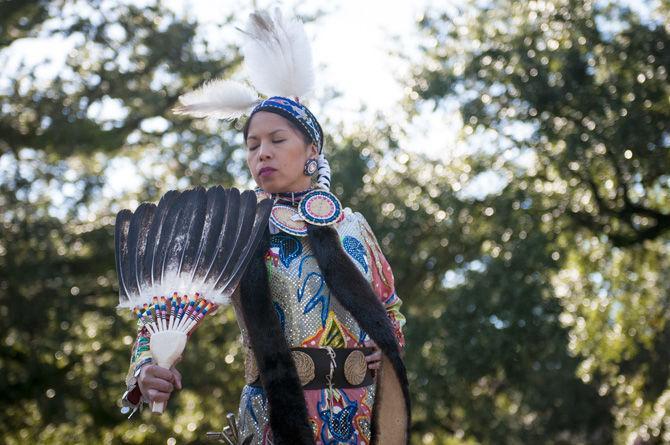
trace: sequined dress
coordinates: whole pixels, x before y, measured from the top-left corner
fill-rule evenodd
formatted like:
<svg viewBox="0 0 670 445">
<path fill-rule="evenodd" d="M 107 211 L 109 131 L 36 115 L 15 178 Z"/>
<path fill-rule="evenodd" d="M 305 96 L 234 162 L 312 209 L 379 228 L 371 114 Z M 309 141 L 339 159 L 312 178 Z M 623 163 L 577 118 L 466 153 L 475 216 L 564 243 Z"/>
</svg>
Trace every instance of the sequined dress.
<svg viewBox="0 0 670 445">
<path fill-rule="evenodd" d="M 346 311 L 329 290 L 314 257 L 307 237 L 298 237 L 280 231 L 271 237 L 271 246 L 265 257 L 274 306 L 289 347 L 353 347 L 362 346 L 367 337 L 350 313 Z M 375 384 L 366 387 L 345 389 L 304 390 L 309 419 L 317 444 L 368 444 L 370 439 L 371 413 L 375 395 Z M 361 214 L 353 213 L 346 209 L 342 220 L 335 226 L 344 249 L 371 284 L 376 294 L 387 309 L 387 313 L 393 324 L 401 346 L 404 342 L 402 330 L 405 320 L 399 310 L 401 302 L 395 292 L 392 272 L 369 226 Z M 267 404 L 263 390 L 257 387 L 246 385 L 242 392 L 238 415 L 241 438 L 253 434 L 256 439 L 254 443 L 266 445 L 271 443 Z M 243 342 L 248 343 L 245 326 L 240 322 Z"/>
<path fill-rule="evenodd" d="M 273 304 L 289 347 L 360 347 L 368 339 L 351 314 L 345 310 L 329 290 L 313 255 L 308 239 L 279 231 L 271 236 L 271 246 L 265 258 Z M 342 444 L 368 444 L 370 440 L 372 411 L 375 395 L 375 384 L 366 387 L 304 390 L 304 394 L 309 420 L 317 444 L 329 445 Z M 400 344 L 404 346 L 402 330 L 406 320 L 399 310 L 402 302 L 395 293 L 393 274 L 370 227 L 362 215 L 345 209 L 341 220 L 334 225 L 339 235 L 343 248 L 370 283 L 374 291 L 386 309 Z M 240 437 L 254 436 L 253 444 L 266 445 L 272 444 L 267 401 L 262 387 L 246 385 L 242 391 L 238 414 Z M 133 382 L 132 371 L 149 359 L 147 342 L 139 335 L 131 360 L 131 369 L 127 381 L 129 387 Z M 239 303 L 239 292 L 232 297 L 247 356 L 250 357 L 249 342 Z"/>
</svg>

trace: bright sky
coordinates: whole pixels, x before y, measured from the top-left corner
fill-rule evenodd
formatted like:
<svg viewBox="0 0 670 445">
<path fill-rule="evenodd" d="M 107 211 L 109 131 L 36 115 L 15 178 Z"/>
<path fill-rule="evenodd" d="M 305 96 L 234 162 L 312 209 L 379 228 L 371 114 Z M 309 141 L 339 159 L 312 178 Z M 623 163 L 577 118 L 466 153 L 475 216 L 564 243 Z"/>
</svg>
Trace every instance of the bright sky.
<svg viewBox="0 0 670 445">
<path fill-rule="evenodd" d="M 328 2 L 286 0 L 281 2 L 264 0 L 249 1 L 241 9 L 237 0 L 222 0 L 214 11 L 208 2 L 195 0 L 168 0 L 167 4 L 177 12 L 190 14 L 204 24 L 223 22 L 227 13 L 233 8 L 245 14 L 256 8 L 267 8 L 278 4 L 287 15 L 293 13 L 299 16 L 309 16 L 320 10 L 324 15 L 305 25 L 308 36 L 312 39 L 314 64 L 317 68 L 316 104 L 306 101 L 318 117 L 344 123 L 346 128 L 362 123 L 370 123 L 375 113 L 382 113 L 388 122 L 394 123 L 407 130 L 409 137 L 402 142 L 408 150 L 427 153 L 436 158 L 447 159 L 457 150 L 456 136 L 461 124 L 457 113 L 431 110 L 408 123 L 398 104 L 406 95 L 404 80 L 411 67 L 411 58 L 391 55 L 391 53 L 415 56 L 421 38 L 415 22 L 424 11 L 437 3 L 431 0 L 398 1 L 368 0 L 358 2 L 350 0 L 332 0 Z M 336 99 L 323 100 L 333 89 L 341 95 Z M 454 0 L 439 1 L 441 9 L 449 6 Z"/>
<path fill-rule="evenodd" d="M 389 57 L 388 52 L 399 47 L 391 40 L 394 35 L 399 37 L 402 45 L 407 48 L 416 46 L 415 18 L 420 14 L 427 0 L 389 2 L 381 0 L 367 0 L 359 2 L 348 0 L 332 0 L 328 2 L 286 0 L 281 2 L 258 0 L 240 4 L 239 0 L 220 0 L 214 10 L 209 2 L 198 0 L 168 0 L 164 2 L 179 13 L 186 13 L 195 17 L 203 24 L 223 22 L 229 12 L 235 10 L 246 20 L 246 14 L 252 11 L 254 6 L 265 8 L 279 5 L 286 15 L 309 16 L 320 10 L 325 14 L 314 22 L 306 23 L 306 32 L 312 40 L 314 61 L 318 70 L 317 82 L 318 94 L 334 88 L 343 94 L 342 108 L 358 108 L 358 105 L 364 104 L 375 109 L 384 109 L 395 104 L 402 96 L 402 90 L 394 76 L 407 68 L 401 59 Z M 243 26 L 244 22 L 235 25 Z"/>
</svg>

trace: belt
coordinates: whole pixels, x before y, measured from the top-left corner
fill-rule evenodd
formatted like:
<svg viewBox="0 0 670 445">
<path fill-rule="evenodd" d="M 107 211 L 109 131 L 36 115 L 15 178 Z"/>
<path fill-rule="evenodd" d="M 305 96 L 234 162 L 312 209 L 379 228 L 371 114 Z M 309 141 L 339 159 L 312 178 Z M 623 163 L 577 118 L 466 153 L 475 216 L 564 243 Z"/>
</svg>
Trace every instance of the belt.
<svg viewBox="0 0 670 445">
<path fill-rule="evenodd" d="M 356 388 L 371 385 L 374 381 L 374 375 L 373 370 L 369 369 L 365 360 L 365 356 L 373 352 L 374 348 L 311 348 L 293 347 L 291 352 L 303 389 L 344 388 Z M 249 386 L 261 387 L 259 372 L 256 362 L 251 351 L 247 350 L 245 361 L 245 381 Z"/>
</svg>

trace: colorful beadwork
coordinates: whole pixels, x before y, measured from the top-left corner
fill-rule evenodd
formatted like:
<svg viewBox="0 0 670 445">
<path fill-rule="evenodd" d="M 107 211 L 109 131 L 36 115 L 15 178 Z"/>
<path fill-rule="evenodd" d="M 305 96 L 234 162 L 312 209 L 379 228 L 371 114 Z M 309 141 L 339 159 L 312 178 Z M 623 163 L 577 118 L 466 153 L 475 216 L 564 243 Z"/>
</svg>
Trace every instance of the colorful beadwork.
<svg viewBox="0 0 670 445">
<path fill-rule="evenodd" d="M 308 223 L 320 226 L 326 226 L 337 222 L 341 215 L 342 209 L 340 202 L 333 194 L 324 190 L 313 190 L 305 195 L 298 205 L 298 210 L 303 219 Z"/>
<path fill-rule="evenodd" d="M 278 250 L 277 251 L 279 259 L 286 268 L 289 268 L 292 261 L 301 255 L 302 251 L 302 244 L 296 237 L 283 233 L 279 233 L 272 236 L 271 241 L 271 247 Z"/>
<path fill-rule="evenodd" d="M 278 317 L 282 331 L 286 332 L 285 331 L 286 327 L 285 326 L 285 315 L 284 311 L 279 303 L 273 301 L 273 305 Z"/>
<path fill-rule="evenodd" d="M 278 239 L 292 238 L 283 231 L 273 235 L 271 239 L 273 255 L 267 257 L 266 262 L 269 272 L 269 286 L 288 347 L 359 347 L 369 338 L 356 322 L 352 315 L 342 307 L 326 284 L 311 247 L 310 237 L 292 237 L 301 243 L 302 250 L 298 257 L 289 261 L 283 256 L 294 250 L 289 248 L 281 254 Z M 370 445 L 372 409 L 375 401 L 375 385 L 368 387 L 326 390 L 318 389 L 304 391 L 309 420 L 313 427 L 317 443 L 342 445 L 347 444 Z M 354 263 L 369 281 L 385 308 L 401 343 L 402 339 L 401 327 L 405 320 L 398 311 L 401 301 L 393 295 L 393 277 L 368 225 L 360 214 L 343 211 L 340 221 L 331 226 L 337 231 L 343 247 Z M 250 413 L 244 409 L 246 400 L 241 404 L 240 415 L 245 417 L 240 430 L 242 436 L 254 435 L 253 445 L 270 445 L 265 434 L 267 425 L 260 420 L 268 415 L 264 400 L 258 394 L 253 405 L 260 424 L 255 424 Z"/>
<path fill-rule="evenodd" d="M 345 236 L 342 242 L 344 248 L 347 253 L 355 260 L 360 264 L 366 273 L 368 272 L 368 265 L 365 248 L 359 240 L 352 236 Z"/>
<path fill-rule="evenodd" d="M 311 272 L 306 275 L 301 287 L 298 289 L 296 294 L 298 302 L 301 302 L 306 292 L 310 290 L 314 291 L 313 295 L 306 304 L 303 311 L 304 314 L 308 314 L 316 308 L 320 303 L 321 307 L 320 316 L 322 327 L 325 326 L 330 305 L 330 291 L 326 291 L 325 281 L 322 275 L 316 272 Z M 318 284 L 318 288 L 314 286 Z"/>
<path fill-rule="evenodd" d="M 335 395 L 335 406 L 330 406 L 332 399 L 329 390 L 322 390 L 322 398 L 318 405 L 318 410 L 320 418 L 324 421 L 320 436 L 323 444 L 333 445 L 341 443 L 348 443 L 353 438 L 355 431 L 353 421 L 358 409 L 358 403 L 347 396 L 346 392 L 337 391 Z M 358 443 L 357 439 L 354 443 Z"/>
<path fill-rule="evenodd" d="M 317 146 L 320 153 L 323 145 L 323 132 L 316 118 L 306 106 L 289 98 L 281 96 L 273 96 L 263 101 L 256 106 L 252 112 L 251 116 L 259 111 L 268 111 L 279 110 L 280 114 L 291 119 L 298 124 L 305 130 L 312 140 Z"/>
<path fill-rule="evenodd" d="M 288 205 L 280 204 L 275 204 L 272 209 L 270 216 L 270 222 L 280 230 L 286 233 L 297 236 L 303 237 L 307 235 L 307 227 L 305 221 L 293 218 L 298 214 L 295 208 Z"/>
</svg>

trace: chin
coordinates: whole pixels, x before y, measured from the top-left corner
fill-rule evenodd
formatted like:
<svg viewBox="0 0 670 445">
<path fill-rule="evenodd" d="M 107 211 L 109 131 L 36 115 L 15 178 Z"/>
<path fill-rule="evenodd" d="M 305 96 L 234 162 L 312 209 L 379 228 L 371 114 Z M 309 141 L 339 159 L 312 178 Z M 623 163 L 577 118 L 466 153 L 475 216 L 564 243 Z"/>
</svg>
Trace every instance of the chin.
<svg viewBox="0 0 670 445">
<path fill-rule="evenodd" d="M 283 190 L 279 188 L 269 187 L 262 187 L 262 188 L 265 192 L 272 193 L 279 193 L 283 192 Z"/>
<path fill-rule="evenodd" d="M 262 181 L 264 182 L 260 182 L 260 187 L 265 191 L 269 193 L 279 193 L 284 191 L 282 186 L 274 181 Z"/>
<path fill-rule="evenodd" d="M 255 181 L 263 190 L 269 193 L 282 193 L 292 191 L 298 192 L 310 188 L 310 183 L 301 188 L 300 185 L 293 182 L 282 180 L 284 178 L 268 178 L 262 181 Z"/>
</svg>

